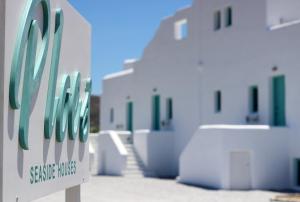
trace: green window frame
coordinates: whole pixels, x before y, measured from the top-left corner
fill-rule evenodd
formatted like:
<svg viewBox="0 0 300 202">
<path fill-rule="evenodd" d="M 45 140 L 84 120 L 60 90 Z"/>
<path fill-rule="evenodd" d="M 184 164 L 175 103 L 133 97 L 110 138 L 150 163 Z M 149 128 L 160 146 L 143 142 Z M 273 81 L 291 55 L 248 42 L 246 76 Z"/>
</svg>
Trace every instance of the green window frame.
<svg viewBox="0 0 300 202">
<path fill-rule="evenodd" d="M 226 21 L 225 24 L 226 22 L 225 26 L 228 27 L 232 26 L 233 22 L 233 14 L 232 7 L 227 7 L 225 11 L 225 17 Z"/>
<path fill-rule="evenodd" d="M 258 86 L 251 86 L 250 89 L 250 112 L 253 113 L 257 113 L 259 110 L 259 91 Z"/>
<path fill-rule="evenodd" d="M 127 131 L 131 131 L 132 133 L 133 129 L 133 102 L 129 102 L 127 103 L 126 116 L 126 123 L 127 121 L 126 125 Z"/>
<path fill-rule="evenodd" d="M 300 187 L 300 159 L 295 159 L 294 162 L 294 168 L 295 172 L 294 170 L 295 176 L 294 174 L 295 179 L 294 177 L 295 185 L 298 187 Z"/>
<path fill-rule="evenodd" d="M 278 76 L 274 76 L 272 79 L 272 125 L 274 126 L 281 127 L 285 127 L 286 125 L 286 105 L 286 94 L 285 90 L 286 86 L 285 81 L 285 77 L 284 75 L 280 75 Z"/>
<path fill-rule="evenodd" d="M 159 131 L 160 129 L 160 95 L 154 95 L 152 98 L 152 130 L 155 131 Z"/>
<path fill-rule="evenodd" d="M 215 12 L 214 15 L 214 30 L 216 31 L 221 29 L 221 23 L 222 19 L 221 21 L 222 16 L 221 15 L 221 11 L 219 10 Z"/>
<path fill-rule="evenodd" d="M 173 102 L 172 98 L 168 98 L 167 100 L 166 107 L 167 113 L 166 111 L 167 115 L 167 120 L 172 120 L 173 118 Z"/>
<path fill-rule="evenodd" d="M 222 110 L 222 94 L 220 90 L 219 90 L 215 92 L 215 111 L 216 113 L 220 113 Z"/>
<path fill-rule="evenodd" d="M 110 111 L 110 123 L 113 123 L 114 121 L 114 108 L 111 108 Z"/>
</svg>

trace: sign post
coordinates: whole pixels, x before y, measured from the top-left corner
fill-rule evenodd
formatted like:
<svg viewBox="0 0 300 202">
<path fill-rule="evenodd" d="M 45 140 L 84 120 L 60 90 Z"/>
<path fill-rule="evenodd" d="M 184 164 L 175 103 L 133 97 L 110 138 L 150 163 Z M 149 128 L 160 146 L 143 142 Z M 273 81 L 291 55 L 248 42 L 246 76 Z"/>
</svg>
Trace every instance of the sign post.
<svg viewBox="0 0 300 202">
<path fill-rule="evenodd" d="M 81 189 L 80 185 L 73 187 L 66 190 L 65 196 L 66 198 L 66 202 L 81 202 L 81 192 L 80 188 Z"/>
<path fill-rule="evenodd" d="M 89 154 L 88 145 L 90 102 L 92 83 L 90 77 L 91 27 L 76 10 L 65 0 L 0 0 L 0 7 L 0 140 L 0 202 L 28 202 L 61 190 L 66 190 L 66 202 L 80 202 L 80 185 L 89 180 Z"/>
</svg>

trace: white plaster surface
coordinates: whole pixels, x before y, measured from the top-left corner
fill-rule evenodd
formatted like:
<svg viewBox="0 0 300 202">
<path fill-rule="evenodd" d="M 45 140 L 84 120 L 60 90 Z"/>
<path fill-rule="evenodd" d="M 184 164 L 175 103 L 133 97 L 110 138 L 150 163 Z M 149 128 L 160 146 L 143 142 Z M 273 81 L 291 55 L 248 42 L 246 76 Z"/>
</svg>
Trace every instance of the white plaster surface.
<svg viewBox="0 0 300 202">
<path fill-rule="evenodd" d="M 169 177 L 174 176 L 174 168 L 173 159 L 174 145 L 173 143 L 174 139 L 174 135 L 172 131 L 161 131 L 157 132 L 146 130 L 138 130 L 140 131 L 135 131 L 133 139 L 134 139 L 134 146 L 138 154 L 142 160 L 148 170 L 152 171 L 159 177 Z"/>
<path fill-rule="evenodd" d="M 208 129 L 204 127 L 199 129 L 195 134 L 181 156 L 180 163 L 180 181 L 186 183 L 209 186 L 214 188 L 231 189 L 230 174 L 230 152 L 249 152 L 250 156 L 251 184 L 250 189 L 284 189 L 289 186 L 289 170 L 288 141 L 285 137 L 289 135 L 289 130 L 285 128 L 273 128 L 265 129 L 259 126 L 246 129 L 238 129 L 234 127 L 224 126 L 223 128 L 216 126 L 217 127 Z"/>
<path fill-rule="evenodd" d="M 91 163 L 91 172 L 96 175 L 100 174 L 113 175 L 122 175 L 122 172 L 126 167 L 127 158 L 128 154 L 126 149 L 119 135 L 114 131 L 104 131 L 99 134 L 94 134 L 90 136 L 90 145 L 94 152 L 93 156 L 93 160 Z"/>
<path fill-rule="evenodd" d="M 300 4 L 299 0 L 254 0 L 248 1 L 226 0 L 194 0 L 192 6 L 179 10 L 173 15 L 163 19 L 153 39 L 146 47 L 141 58 L 135 63 L 131 74 L 121 74 L 117 77 L 103 81 L 103 98 L 101 116 L 101 124 L 104 130 L 118 130 L 118 125 L 126 124 L 126 101 L 131 100 L 134 104 L 134 130 L 147 129 L 151 131 L 152 95 L 161 95 L 161 121 L 165 120 L 166 115 L 165 100 L 169 97 L 173 98 L 174 108 L 174 117 L 172 121 L 173 131 L 173 148 L 172 161 L 170 165 L 174 166 L 174 175 L 181 175 L 189 181 L 194 183 L 212 185 L 228 188 L 228 180 L 221 162 L 224 162 L 225 169 L 229 159 L 221 153 L 233 150 L 248 150 L 256 157 L 252 159 L 253 170 L 252 176 L 253 188 L 272 187 L 292 188 L 297 189 L 295 181 L 297 174 L 295 167 L 295 160 L 300 158 L 299 144 L 300 140 L 299 104 L 300 100 L 299 86 L 300 18 L 299 10 Z M 281 129 L 267 129 L 272 123 L 272 77 L 284 75 L 286 80 L 285 87 L 286 126 Z M 249 109 L 249 88 L 255 84 L 259 90 L 259 101 L 258 124 L 262 130 L 253 129 L 249 130 L 252 126 L 247 126 L 247 116 L 251 113 Z M 188 21 L 188 37 L 182 40 L 176 40 L 174 36 L 174 25 L 184 19 Z M 206 132 L 204 136 L 198 134 L 198 128 L 202 125 L 221 125 L 222 135 L 214 130 Z M 219 114 L 215 112 L 214 92 L 218 90 L 222 91 L 222 110 Z M 231 27 L 225 27 L 224 12 L 228 6 L 232 6 L 233 16 L 233 23 Z M 218 31 L 214 30 L 214 13 L 218 10 L 222 11 L 222 28 Z M 154 153 L 148 147 L 146 141 L 141 141 L 141 145 L 135 144 L 147 163 L 145 152 Z M 165 151 L 157 137 L 153 137 L 159 146 L 155 152 L 158 160 Z M 115 108 L 115 122 L 109 122 L 109 108 Z M 182 152 L 185 160 L 180 165 L 179 160 Z M 230 128 L 226 131 L 223 125 L 236 125 Z M 171 147 L 165 142 L 166 148 Z M 274 170 L 273 164 L 277 166 Z"/>
</svg>

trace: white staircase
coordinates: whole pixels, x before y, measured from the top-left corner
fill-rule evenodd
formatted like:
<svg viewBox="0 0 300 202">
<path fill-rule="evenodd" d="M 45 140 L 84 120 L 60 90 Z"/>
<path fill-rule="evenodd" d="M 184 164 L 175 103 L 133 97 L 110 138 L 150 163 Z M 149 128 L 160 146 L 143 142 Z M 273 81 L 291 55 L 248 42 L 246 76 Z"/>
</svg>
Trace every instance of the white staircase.
<svg viewBox="0 0 300 202">
<path fill-rule="evenodd" d="M 155 177 L 155 175 L 153 172 L 147 171 L 142 161 L 139 157 L 134 148 L 133 144 L 126 142 L 128 143 L 124 144 L 128 153 L 126 169 L 123 171 L 123 175 L 126 177 Z"/>
</svg>

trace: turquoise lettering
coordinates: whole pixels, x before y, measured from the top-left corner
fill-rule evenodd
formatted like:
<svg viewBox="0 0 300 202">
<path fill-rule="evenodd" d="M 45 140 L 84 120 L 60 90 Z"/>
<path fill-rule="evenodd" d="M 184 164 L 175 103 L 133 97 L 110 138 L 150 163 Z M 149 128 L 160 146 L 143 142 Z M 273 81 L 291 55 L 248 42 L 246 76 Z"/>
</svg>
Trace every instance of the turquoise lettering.
<svg viewBox="0 0 300 202">
<path fill-rule="evenodd" d="M 34 169 L 32 166 L 30 169 L 30 183 L 33 184 L 34 182 Z"/>
<path fill-rule="evenodd" d="M 80 140 L 84 144 L 87 140 L 89 132 L 90 114 L 90 102 L 91 90 L 92 84 L 91 79 L 88 79 L 86 83 L 86 87 L 85 90 L 86 94 L 84 99 L 83 106 L 81 110 L 80 121 L 80 134 L 79 132 Z"/>
<path fill-rule="evenodd" d="M 79 129 L 80 115 L 80 114 L 82 103 L 79 99 L 80 93 L 80 74 L 79 72 L 75 72 L 73 76 L 71 87 L 70 92 L 71 90 L 70 103 L 70 107 L 68 119 L 68 129 L 69 139 L 74 140 L 75 140 L 77 134 Z"/>
<path fill-rule="evenodd" d="M 37 183 L 38 181 L 38 166 L 35 166 L 34 171 L 34 182 Z"/>
<path fill-rule="evenodd" d="M 61 87 L 60 98 L 59 96 L 60 101 L 58 107 L 58 114 L 56 122 L 56 140 L 59 142 L 63 142 L 63 140 L 64 140 L 67 127 L 68 116 L 69 108 L 69 95 L 68 90 L 70 86 L 70 76 L 64 74 L 62 82 L 60 89 Z"/>
<path fill-rule="evenodd" d="M 19 144 L 24 150 L 28 150 L 28 127 L 30 115 L 30 107 L 32 95 L 36 93 L 39 87 L 41 78 L 45 65 L 49 41 L 50 19 L 50 9 L 49 0 L 31 0 L 26 6 L 25 12 L 22 18 L 20 25 L 14 52 L 11 70 L 9 90 L 9 98 L 10 104 L 13 109 L 17 109 L 21 108 L 19 132 Z M 44 24 L 42 32 L 42 41 L 40 45 L 40 52 L 36 54 L 38 44 L 37 43 L 37 32 L 38 26 L 36 20 L 33 20 L 36 8 L 41 4 L 43 11 Z M 20 104 L 18 96 L 19 92 L 21 76 L 21 69 L 23 65 L 23 60 L 26 44 L 27 44 L 25 63 L 23 90 L 21 104 Z"/>
<path fill-rule="evenodd" d="M 61 9 L 60 9 L 56 11 L 55 23 L 55 27 L 54 40 L 52 53 L 51 66 L 49 79 L 47 100 L 44 124 L 44 131 L 45 137 L 46 139 L 50 139 L 52 135 L 53 129 L 55 125 L 55 119 L 57 115 L 58 111 L 59 98 L 55 96 L 56 89 L 57 77 L 59 62 L 60 58 L 61 44 L 63 29 L 63 21 L 64 23 L 63 13 Z"/>
<path fill-rule="evenodd" d="M 32 106 L 32 99 L 38 92 L 47 58 L 50 34 L 50 19 L 51 17 L 49 0 L 29 0 L 20 24 L 15 47 L 11 69 L 9 92 L 9 100 L 11 108 L 15 110 L 20 109 L 19 132 L 19 144 L 22 149 L 29 150 L 28 138 L 30 117 Z M 80 100 L 80 94 L 81 76 L 79 72 L 75 72 L 72 76 L 64 75 L 59 88 L 59 96 L 56 96 L 56 90 L 58 69 L 60 58 L 61 46 L 64 22 L 63 11 L 57 8 L 55 15 L 55 26 L 51 62 L 44 122 L 44 135 L 47 140 L 51 138 L 55 126 L 56 142 L 64 142 L 66 132 L 68 129 L 68 138 L 74 141 L 79 132 L 79 139 L 83 144 L 87 141 L 89 130 L 89 122 L 91 87 L 92 83 L 90 78 L 87 79 L 84 99 Z M 34 20 L 36 9 L 41 5 L 43 13 L 43 27 L 41 31 L 42 37 L 41 44 L 38 44 L 38 31 L 39 27 L 37 21 Z M 56 168 L 44 167 L 40 173 L 40 181 L 52 177 L 46 170 Z M 21 99 L 19 101 L 19 93 L 23 60 L 25 54 L 24 74 Z M 36 176 L 37 172 L 34 168 L 35 177 L 34 181 L 36 181 Z"/>
</svg>

